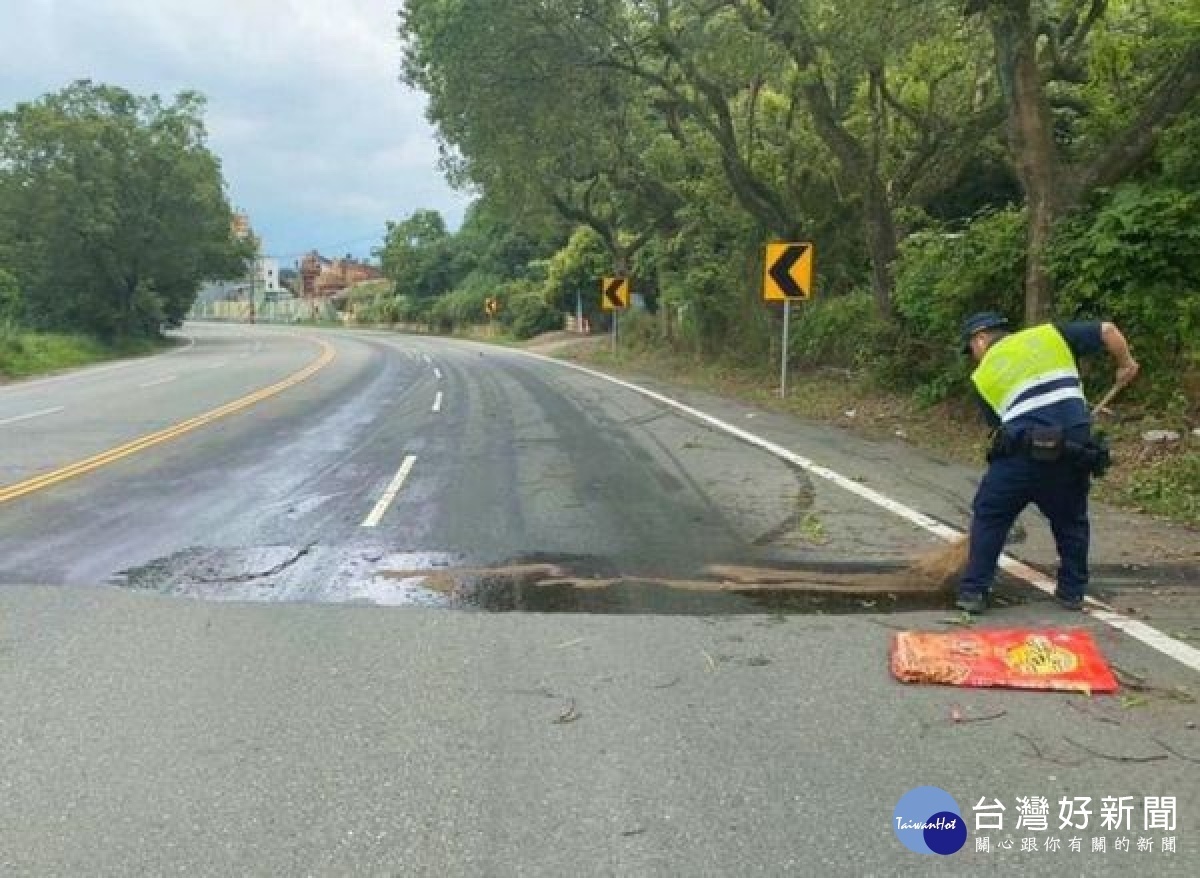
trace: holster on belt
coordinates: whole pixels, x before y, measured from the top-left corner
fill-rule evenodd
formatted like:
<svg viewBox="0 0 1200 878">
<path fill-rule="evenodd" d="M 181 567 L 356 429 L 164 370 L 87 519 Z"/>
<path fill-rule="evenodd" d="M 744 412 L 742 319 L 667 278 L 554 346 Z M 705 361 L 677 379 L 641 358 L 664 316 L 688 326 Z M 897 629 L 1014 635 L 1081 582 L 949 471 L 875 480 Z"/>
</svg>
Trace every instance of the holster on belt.
<svg viewBox="0 0 1200 878">
<path fill-rule="evenodd" d="M 1067 439 L 1062 428 L 1038 427 L 1023 431 L 1014 437 L 1002 428 L 993 433 L 987 456 L 988 463 L 1007 457 L 1022 455 L 1034 461 L 1048 463 L 1065 462 L 1086 470 L 1096 477 L 1102 477 L 1111 465 L 1111 454 L 1107 440 L 1103 434 L 1099 434 L 1082 443 Z"/>
</svg>

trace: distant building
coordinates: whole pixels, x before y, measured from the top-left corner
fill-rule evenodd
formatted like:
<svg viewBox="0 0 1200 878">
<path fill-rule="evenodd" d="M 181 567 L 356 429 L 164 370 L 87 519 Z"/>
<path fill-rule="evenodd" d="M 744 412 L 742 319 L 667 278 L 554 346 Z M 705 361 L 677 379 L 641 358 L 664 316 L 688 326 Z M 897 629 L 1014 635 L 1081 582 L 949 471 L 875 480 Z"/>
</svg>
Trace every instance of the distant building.
<svg viewBox="0 0 1200 878">
<path fill-rule="evenodd" d="M 299 265 L 302 294 L 306 297 L 329 297 L 357 283 L 382 278 L 382 273 L 378 268 L 357 260 L 350 256 L 330 260 L 314 250 L 304 256 Z"/>
<path fill-rule="evenodd" d="M 280 272 L 278 260 L 268 257 L 258 257 L 253 261 L 254 269 L 253 276 L 255 288 L 259 291 L 271 295 L 281 292 Z"/>
<path fill-rule="evenodd" d="M 242 241 L 253 234 L 252 233 L 248 215 L 242 212 L 237 212 L 233 214 L 231 225 L 231 230 L 234 237 Z"/>
</svg>

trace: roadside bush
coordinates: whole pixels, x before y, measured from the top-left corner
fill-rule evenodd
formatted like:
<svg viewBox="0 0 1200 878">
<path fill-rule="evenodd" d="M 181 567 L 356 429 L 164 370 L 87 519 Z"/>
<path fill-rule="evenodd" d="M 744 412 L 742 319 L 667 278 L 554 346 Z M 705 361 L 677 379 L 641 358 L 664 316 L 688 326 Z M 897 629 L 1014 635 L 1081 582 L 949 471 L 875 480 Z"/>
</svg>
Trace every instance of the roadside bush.
<svg viewBox="0 0 1200 878">
<path fill-rule="evenodd" d="M 1141 469 L 1134 475 L 1128 491 L 1129 500 L 1152 514 L 1163 514 L 1195 524 L 1200 524 L 1200 450 L 1193 449 L 1163 456 Z"/>
<path fill-rule="evenodd" d="M 489 294 L 488 290 L 482 287 L 467 289 L 458 289 L 435 300 L 429 312 L 429 319 L 433 328 L 440 332 L 452 332 L 455 328 L 483 322 L 485 318 L 485 301 Z"/>
<path fill-rule="evenodd" d="M 897 320 L 875 340 L 880 354 L 874 371 L 882 384 L 891 389 L 913 391 L 920 401 L 935 403 L 963 388 L 968 365 L 959 352 L 958 341 L 962 319 L 975 311 L 988 310 L 999 311 L 1018 324 L 1023 313 L 1023 278 L 1026 247 L 1025 211 L 1009 209 L 981 215 L 960 232 L 928 231 L 914 235 L 903 243 L 897 265 L 894 304 Z"/>
<path fill-rule="evenodd" d="M 526 281 L 514 281 L 502 286 L 497 293 L 501 303 L 500 320 L 519 339 L 527 339 L 544 332 L 563 328 L 563 314 L 548 304 L 543 290 Z"/>
<path fill-rule="evenodd" d="M 1197 334 L 1200 330 L 1200 193 L 1167 187 L 1129 184 L 1116 187 L 1091 211 L 1072 218 L 1058 228 L 1047 264 L 1058 289 L 1058 311 L 1072 317 L 1113 320 L 1123 327 L 1145 369 L 1146 382 L 1160 395 L 1178 386 L 1179 368 L 1200 352 Z"/>
<path fill-rule="evenodd" d="M 22 303 L 18 283 L 14 275 L 0 267 L 0 326 L 10 323 L 15 323 L 20 317 Z"/>
<path fill-rule="evenodd" d="M 657 350 L 664 346 L 660 320 L 645 310 L 632 309 L 621 314 L 618 329 L 622 345 L 637 350 Z"/>
<path fill-rule="evenodd" d="M 793 319 L 789 340 L 789 356 L 794 361 L 806 364 L 857 369 L 865 367 L 878 354 L 874 344 L 884 329 L 871 295 L 862 291 L 832 298 L 814 301 L 800 306 L 798 319 Z"/>
</svg>

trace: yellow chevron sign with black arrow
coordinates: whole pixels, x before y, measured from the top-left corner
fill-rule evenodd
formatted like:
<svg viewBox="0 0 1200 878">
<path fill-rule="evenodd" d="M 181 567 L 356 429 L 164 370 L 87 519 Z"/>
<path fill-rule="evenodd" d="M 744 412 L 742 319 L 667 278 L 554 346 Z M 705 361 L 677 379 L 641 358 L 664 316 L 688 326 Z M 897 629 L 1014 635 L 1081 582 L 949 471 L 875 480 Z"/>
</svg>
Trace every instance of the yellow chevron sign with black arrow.
<svg viewBox="0 0 1200 878">
<path fill-rule="evenodd" d="M 812 293 L 813 277 L 814 246 L 810 243 L 794 243 L 776 242 L 767 244 L 763 290 L 763 298 L 767 301 L 785 301 L 810 298 Z"/>
<path fill-rule="evenodd" d="M 628 277 L 603 277 L 601 284 L 601 306 L 604 311 L 613 311 L 628 309 L 630 300 L 630 282 Z"/>
</svg>

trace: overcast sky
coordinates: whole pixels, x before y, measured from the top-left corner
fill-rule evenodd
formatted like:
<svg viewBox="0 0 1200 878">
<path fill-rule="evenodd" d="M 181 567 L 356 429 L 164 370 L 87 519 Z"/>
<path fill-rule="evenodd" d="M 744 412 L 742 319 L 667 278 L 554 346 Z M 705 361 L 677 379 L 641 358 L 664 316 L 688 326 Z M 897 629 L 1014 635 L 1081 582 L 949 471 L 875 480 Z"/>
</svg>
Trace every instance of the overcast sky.
<svg viewBox="0 0 1200 878">
<path fill-rule="evenodd" d="M 207 121 L 212 149 L 220 156 L 233 203 L 247 211 L 268 252 L 290 265 L 302 251 L 315 247 L 329 255 L 366 254 L 381 241 L 385 220 L 402 218 L 418 208 L 438 208 L 455 228 L 469 199 L 451 190 L 438 170 L 436 144 L 423 114 L 423 98 L 399 83 L 400 46 L 396 35 L 398 0 L 0 0 L 0 107 L 7 108 L 83 78 L 170 97 L 184 89 L 196 89 L 208 97 Z"/>
</svg>

